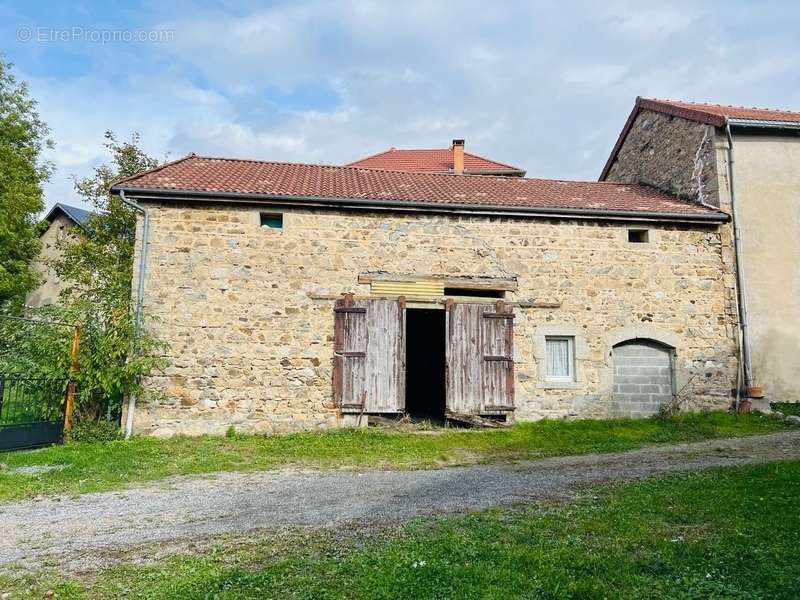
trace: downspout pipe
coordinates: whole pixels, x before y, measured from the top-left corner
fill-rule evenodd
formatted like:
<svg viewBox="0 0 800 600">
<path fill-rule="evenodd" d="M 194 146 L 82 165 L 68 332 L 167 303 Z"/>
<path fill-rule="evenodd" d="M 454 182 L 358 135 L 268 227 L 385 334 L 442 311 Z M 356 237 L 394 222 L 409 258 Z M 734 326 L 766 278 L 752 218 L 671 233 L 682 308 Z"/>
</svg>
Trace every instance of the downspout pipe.
<svg viewBox="0 0 800 600">
<path fill-rule="evenodd" d="M 744 377 L 744 386 L 746 391 L 753 386 L 753 380 L 747 306 L 746 281 L 744 270 L 741 235 L 737 213 L 737 205 L 735 196 L 734 161 L 734 147 L 730 121 L 726 121 L 725 127 L 728 144 L 728 172 L 733 231 L 735 248 L 735 259 L 738 307 L 741 336 L 741 348 Z"/>
<path fill-rule="evenodd" d="M 144 289 L 149 239 L 149 213 L 147 209 L 133 201 L 126 198 L 124 190 L 119 190 L 119 199 L 127 206 L 143 215 L 142 237 L 138 273 L 138 281 L 134 309 L 134 331 L 135 337 L 134 344 L 138 344 L 138 338 L 141 332 L 142 327 L 143 313 Z M 136 402 L 136 392 L 129 394 L 125 427 L 125 439 L 131 438 L 133 429 L 133 420 Z"/>
</svg>

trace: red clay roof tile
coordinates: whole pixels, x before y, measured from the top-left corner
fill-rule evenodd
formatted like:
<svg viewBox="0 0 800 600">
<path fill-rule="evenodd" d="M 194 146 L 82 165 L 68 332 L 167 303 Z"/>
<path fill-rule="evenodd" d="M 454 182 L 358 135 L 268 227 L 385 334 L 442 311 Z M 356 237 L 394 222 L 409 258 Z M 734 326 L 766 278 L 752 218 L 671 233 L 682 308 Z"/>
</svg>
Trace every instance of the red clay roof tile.
<svg viewBox="0 0 800 600">
<path fill-rule="evenodd" d="M 721 127 L 725 125 L 727 119 L 764 121 L 783 122 L 800 122 L 800 112 L 760 108 L 751 108 L 747 107 L 669 100 L 637 98 L 637 107 L 664 113 Z"/>
<path fill-rule="evenodd" d="M 726 215 L 696 203 L 680 200 L 644 186 L 602 182 L 589 182 L 531 179 L 516 177 L 416 173 L 354 167 L 300 164 L 219 158 L 190 155 L 184 158 L 115 183 L 111 190 L 133 192 L 147 190 L 162 194 L 186 192 L 206 194 L 248 194 L 284 200 L 309 198 L 366 201 L 377 206 L 390 202 L 424 203 L 432 206 L 469 205 L 486 210 L 531 209 L 563 209 L 591 214 L 606 211 L 646 213 L 725 220 Z"/>
<path fill-rule="evenodd" d="M 452 149 L 400 149 L 390 148 L 390 149 L 348 164 L 348 166 L 419 172 L 452 173 L 453 169 L 453 154 Z M 526 174 L 523 169 L 495 161 L 473 154 L 464 152 L 464 168 L 466 174 L 496 174 L 521 175 Z"/>
</svg>

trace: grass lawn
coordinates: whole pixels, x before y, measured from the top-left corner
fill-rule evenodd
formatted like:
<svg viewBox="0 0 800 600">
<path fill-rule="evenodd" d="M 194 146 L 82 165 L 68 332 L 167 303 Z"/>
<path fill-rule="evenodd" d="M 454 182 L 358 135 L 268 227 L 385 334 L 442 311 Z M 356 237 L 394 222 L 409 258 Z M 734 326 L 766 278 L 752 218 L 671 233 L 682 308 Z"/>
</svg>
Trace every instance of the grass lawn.
<svg viewBox="0 0 800 600">
<path fill-rule="evenodd" d="M 200 553 L 177 556 L 148 566 L 121 564 L 77 580 L 45 572 L 19 579 L 0 576 L 0 590 L 19 590 L 15 598 L 38 598 L 51 589 L 61 598 L 303 599 L 492 598 L 797 599 L 800 582 L 800 561 L 796 560 L 800 534 L 800 461 L 736 467 L 588 489 L 578 502 L 562 506 L 528 506 L 513 510 L 489 511 L 456 517 L 418 519 L 402 526 L 371 533 L 338 534 L 329 532 L 251 535 L 246 541 L 227 540 Z"/>
<path fill-rule="evenodd" d="M 190 475 L 224 471 L 249 471 L 291 466 L 330 468 L 376 467 L 381 468 L 429 468 L 446 465 L 533 458 L 546 456 L 619 451 L 665 442 L 689 441 L 775 432 L 791 427 L 782 422 L 758 414 L 732 415 L 722 412 L 690 413 L 677 419 L 546 421 L 519 424 L 503 430 L 467 430 L 449 429 L 409 432 L 377 428 L 293 434 L 280 436 L 180 437 L 164 440 L 145 437 L 105 443 L 76 443 L 33 451 L 0 454 L 0 502 L 42 494 L 74 494 L 123 488 L 136 483 L 157 480 L 173 475 Z M 54 466 L 59 468 L 35 473 L 14 471 L 21 467 Z"/>
</svg>

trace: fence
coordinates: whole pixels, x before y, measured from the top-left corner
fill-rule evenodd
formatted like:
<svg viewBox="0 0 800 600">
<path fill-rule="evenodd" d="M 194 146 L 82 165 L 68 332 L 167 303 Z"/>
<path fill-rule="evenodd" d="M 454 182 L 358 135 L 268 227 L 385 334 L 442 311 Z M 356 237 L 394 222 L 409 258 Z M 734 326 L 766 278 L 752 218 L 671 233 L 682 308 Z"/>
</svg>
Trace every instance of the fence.
<svg viewBox="0 0 800 600">
<path fill-rule="evenodd" d="M 64 425 L 64 403 L 68 383 L 68 379 L 54 379 L 7 377 L 0 375 L 0 450 L 35 447 L 59 442 L 62 438 Z"/>
</svg>

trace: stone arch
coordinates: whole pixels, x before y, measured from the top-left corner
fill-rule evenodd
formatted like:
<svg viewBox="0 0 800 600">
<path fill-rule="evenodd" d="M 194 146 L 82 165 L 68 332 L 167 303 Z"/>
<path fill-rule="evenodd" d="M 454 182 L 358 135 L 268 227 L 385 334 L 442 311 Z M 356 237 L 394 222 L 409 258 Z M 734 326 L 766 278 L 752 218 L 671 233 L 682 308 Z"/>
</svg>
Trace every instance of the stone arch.
<svg viewBox="0 0 800 600">
<path fill-rule="evenodd" d="M 608 361 L 611 355 L 613 347 L 627 341 L 639 339 L 654 341 L 675 351 L 679 348 L 680 339 L 677 334 L 653 326 L 645 325 L 638 325 L 619 328 L 611 331 L 606 335 L 606 360 Z"/>
<path fill-rule="evenodd" d="M 680 339 L 676 334 L 650 326 L 645 325 L 615 329 L 606 336 L 606 358 L 607 388 L 609 392 L 609 416 L 619 416 L 642 417 L 657 413 L 661 406 L 671 401 L 674 395 L 679 376 L 676 369 L 676 354 Z"/>
</svg>

